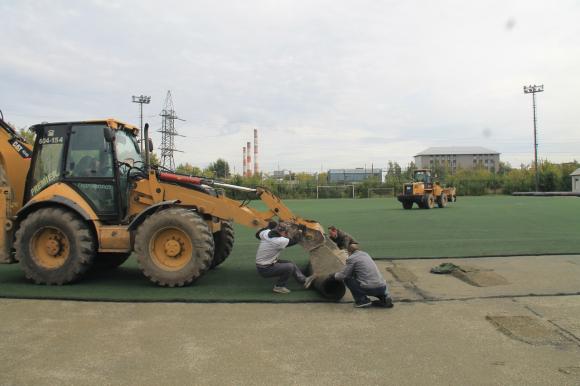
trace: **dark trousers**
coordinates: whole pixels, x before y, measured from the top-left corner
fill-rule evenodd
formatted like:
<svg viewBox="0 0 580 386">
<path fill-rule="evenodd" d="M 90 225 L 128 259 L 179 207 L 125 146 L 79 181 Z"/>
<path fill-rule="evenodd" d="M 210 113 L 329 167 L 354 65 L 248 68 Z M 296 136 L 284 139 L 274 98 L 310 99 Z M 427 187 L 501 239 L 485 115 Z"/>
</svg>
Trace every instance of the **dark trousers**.
<svg viewBox="0 0 580 386">
<path fill-rule="evenodd" d="M 285 287 L 290 277 L 293 276 L 296 280 L 298 282 L 302 284 L 305 282 L 306 277 L 296 265 L 296 264 L 290 261 L 284 260 L 278 260 L 278 262 L 272 265 L 266 267 L 256 266 L 258 272 L 262 277 L 266 278 L 279 277 L 275 285 L 281 287 Z"/>
<path fill-rule="evenodd" d="M 356 303 L 365 302 L 369 300 L 367 296 L 372 296 L 380 298 L 388 296 L 387 290 L 386 286 L 384 286 L 373 288 L 365 288 L 361 287 L 359 282 L 353 278 L 345 278 L 344 282 L 351 292 Z"/>
</svg>

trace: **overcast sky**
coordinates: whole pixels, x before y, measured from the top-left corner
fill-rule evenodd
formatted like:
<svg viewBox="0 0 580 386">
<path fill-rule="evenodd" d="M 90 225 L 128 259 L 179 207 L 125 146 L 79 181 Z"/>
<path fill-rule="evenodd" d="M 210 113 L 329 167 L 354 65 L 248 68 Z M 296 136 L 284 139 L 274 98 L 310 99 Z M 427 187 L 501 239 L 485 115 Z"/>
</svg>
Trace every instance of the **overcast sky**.
<svg viewBox="0 0 580 386">
<path fill-rule="evenodd" d="M 406 166 L 418 152 L 433 146 L 483 146 L 501 153 L 501 159 L 516 166 L 533 160 L 532 97 L 523 93 L 522 85 L 545 84 L 545 92 L 537 94 L 539 157 L 558 163 L 580 158 L 580 0 L 538 1 L 379 1 L 251 0 L 229 1 L 46 1 L 0 0 L 1 29 L 0 38 L 0 107 L 6 119 L 21 128 L 43 121 L 65 121 L 113 117 L 139 125 L 139 107 L 131 102 L 131 95 L 150 95 L 151 103 L 144 108 L 145 119 L 157 130 L 161 125 L 160 115 L 168 89 L 172 92 L 175 111 L 185 122 L 176 122 L 176 129 L 186 137 L 177 139 L 176 163 L 187 162 L 203 168 L 221 156 L 239 173 L 242 166 L 242 147 L 253 138 L 253 127 L 259 130 L 261 170 L 287 169 L 312 172 L 334 168 L 385 167 L 390 159 Z M 157 147 L 160 143 L 159 132 L 152 136 Z"/>
</svg>

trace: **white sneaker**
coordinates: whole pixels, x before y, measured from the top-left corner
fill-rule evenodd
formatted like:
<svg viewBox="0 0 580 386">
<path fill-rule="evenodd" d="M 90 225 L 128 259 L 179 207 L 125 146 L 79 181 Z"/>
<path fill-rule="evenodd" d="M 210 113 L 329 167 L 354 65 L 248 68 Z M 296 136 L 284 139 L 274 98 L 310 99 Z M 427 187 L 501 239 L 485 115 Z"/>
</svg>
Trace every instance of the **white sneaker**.
<svg viewBox="0 0 580 386">
<path fill-rule="evenodd" d="M 306 277 L 304 284 L 304 288 L 306 289 L 310 288 L 312 284 L 316 278 L 317 277 L 313 275 Z"/>
<path fill-rule="evenodd" d="M 288 288 L 285 287 L 275 286 L 274 285 L 273 292 L 283 294 L 287 294 L 291 292 Z"/>
</svg>

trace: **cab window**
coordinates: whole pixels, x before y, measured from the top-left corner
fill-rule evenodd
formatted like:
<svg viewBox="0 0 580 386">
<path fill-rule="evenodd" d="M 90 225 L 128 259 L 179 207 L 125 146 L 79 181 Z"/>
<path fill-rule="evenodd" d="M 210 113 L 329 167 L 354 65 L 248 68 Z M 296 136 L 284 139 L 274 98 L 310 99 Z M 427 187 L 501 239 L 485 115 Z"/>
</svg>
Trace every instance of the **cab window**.
<svg viewBox="0 0 580 386">
<path fill-rule="evenodd" d="M 142 167 L 142 159 L 138 149 L 137 143 L 134 137 L 124 131 L 118 131 L 116 135 L 115 144 L 116 142 L 117 157 L 118 161 L 130 164 L 131 166 Z"/>
<path fill-rule="evenodd" d="M 71 129 L 70 143 L 67 156 L 65 172 L 66 176 L 74 178 L 77 177 L 84 178 L 88 177 L 99 178 L 110 178 L 114 177 L 112 163 L 112 151 L 111 144 L 104 139 L 104 124 L 84 124 L 82 125 L 73 125 Z"/>
<path fill-rule="evenodd" d="M 46 126 L 38 129 L 37 134 L 36 149 L 37 153 L 35 159 L 32 174 L 29 195 L 33 196 L 54 182 L 60 179 L 64 146 L 67 128 L 63 126 Z"/>
</svg>

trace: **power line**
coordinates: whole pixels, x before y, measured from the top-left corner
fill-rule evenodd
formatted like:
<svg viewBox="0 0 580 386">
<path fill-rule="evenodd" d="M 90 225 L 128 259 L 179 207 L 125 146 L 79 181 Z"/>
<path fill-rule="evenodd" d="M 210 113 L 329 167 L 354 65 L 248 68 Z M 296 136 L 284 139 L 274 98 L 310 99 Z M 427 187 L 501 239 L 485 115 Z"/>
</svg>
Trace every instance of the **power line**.
<svg viewBox="0 0 580 386">
<path fill-rule="evenodd" d="M 161 166 L 171 170 L 175 170 L 175 163 L 173 153 L 180 150 L 175 149 L 174 142 L 174 136 L 181 136 L 175 129 L 174 120 L 184 120 L 177 117 L 174 109 L 172 100 L 171 91 L 168 91 L 165 102 L 165 106 L 160 115 L 162 116 L 162 127 L 159 131 L 162 135 L 160 148 L 161 152 L 161 161 L 160 159 Z"/>
</svg>

